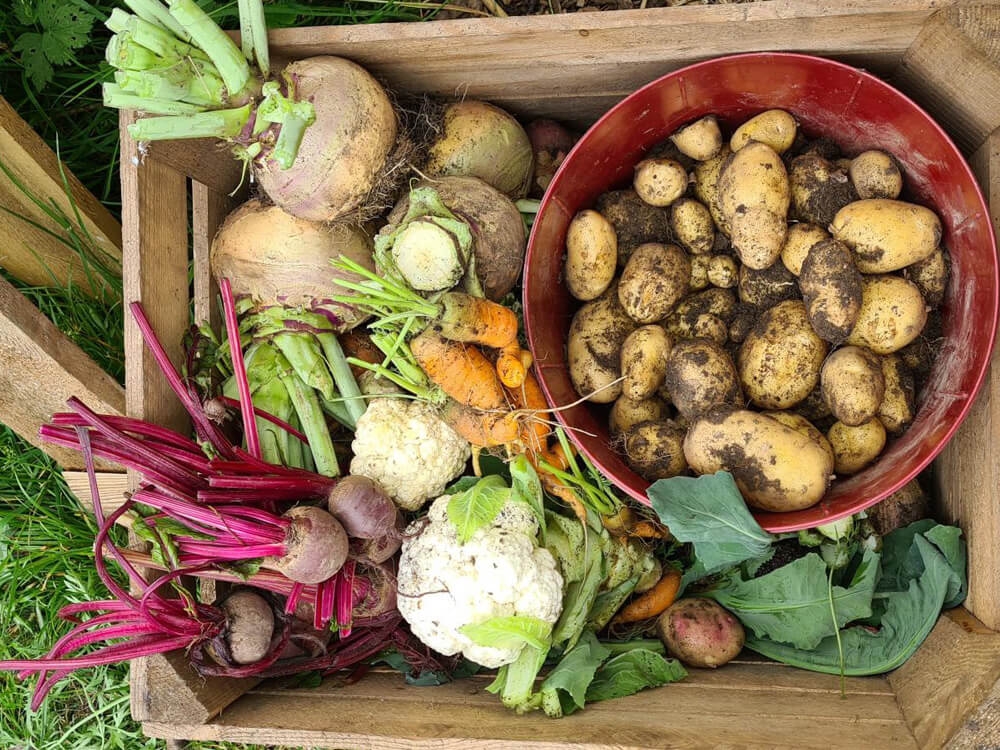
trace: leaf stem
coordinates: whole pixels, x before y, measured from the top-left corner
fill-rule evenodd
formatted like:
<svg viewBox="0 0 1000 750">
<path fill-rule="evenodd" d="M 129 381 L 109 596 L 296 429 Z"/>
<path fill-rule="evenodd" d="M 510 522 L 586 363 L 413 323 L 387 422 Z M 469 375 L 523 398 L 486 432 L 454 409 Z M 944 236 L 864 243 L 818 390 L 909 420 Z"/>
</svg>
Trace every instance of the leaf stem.
<svg viewBox="0 0 1000 750">
<path fill-rule="evenodd" d="M 169 10 L 174 19 L 180 24 L 200 50 L 213 62 L 226 86 L 230 99 L 236 100 L 247 94 L 254 82 L 254 77 L 246 60 L 241 51 L 231 39 L 194 0 L 169 0 Z"/>
<path fill-rule="evenodd" d="M 208 111 L 198 111 L 196 108 L 195 113 L 142 119 L 128 126 L 128 132 L 136 141 L 147 141 L 204 138 L 214 137 L 224 139 L 235 138 L 243 129 L 249 120 L 252 107 L 248 104 L 238 108 Z M 106 94 L 105 103 L 109 106 L 125 109 L 142 109 L 148 112 L 153 112 L 146 105 L 148 101 L 124 95 L 114 97 L 110 103 Z"/>
</svg>

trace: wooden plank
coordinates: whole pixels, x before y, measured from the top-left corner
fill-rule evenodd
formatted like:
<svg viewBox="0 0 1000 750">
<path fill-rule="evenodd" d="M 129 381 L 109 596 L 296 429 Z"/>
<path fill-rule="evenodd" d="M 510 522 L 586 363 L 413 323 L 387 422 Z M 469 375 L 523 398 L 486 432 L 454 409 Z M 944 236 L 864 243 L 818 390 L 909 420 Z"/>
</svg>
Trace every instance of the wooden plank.
<svg viewBox="0 0 1000 750">
<path fill-rule="evenodd" d="M 78 469 L 84 466 L 81 456 L 76 451 L 51 445 L 40 440 L 38 433 L 40 426 L 49 421 L 54 412 L 66 411 L 66 401 L 74 395 L 99 413 L 123 414 L 125 406 L 125 395 L 121 386 L 60 330 L 8 281 L 0 279 L 0 356 L 4 364 L 0 371 L 0 420 L 24 439 L 40 448 L 66 468 Z M 111 463 L 100 461 L 101 469 L 114 468 Z"/>
<path fill-rule="evenodd" d="M 1000 681 L 997 681 L 978 709 L 968 717 L 962 727 L 952 737 L 945 746 L 946 750 L 978 750 L 1000 748 Z"/>
<path fill-rule="evenodd" d="M 717 673 L 729 679 L 702 681 L 717 674 L 695 669 L 686 681 L 626 698 L 594 704 L 571 718 L 556 722 L 539 713 L 514 718 L 484 687 L 490 678 L 484 676 L 432 688 L 408 688 L 396 674 L 370 674 L 356 684 L 315 690 L 254 690 L 234 704 L 216 721 L 203 726 L 175 727 L 146 722 L 143 729 L 151 736 L 318 747 L 428 748 L 432 747 L 479 748 L 533 747 L 538 748 L 656 747 L 699 748 L 736 747 L 744 748 L 917 747 L 881 677 L 866 680 L 877 688 L 841 696 L 833 679 L 815 675 L 818 691 L 768 687 L 767 681 L 788 669 L 782 667 L 732 664 Z"/>
<path fill-rule="evenodd" d="M 103 280 L 88 277 L 77 253 L 54 237 L 9 212 L 14 212 L 40 224 L 47 229 L 61 233 L 58 226 L 0 170 L 0 208 L 0 234 L 5 239 L 0 254 L 0 264 L 14 277 L 28 284 L 42 286 L 65 286 L 69 281 L 90 293 L 107 287 Z M 69 217 L 75 216 L 59 168 L 58 157 L 4 99 L 0 96 L 0 164 L 38 199 L 46 203 L 53 202 Z M 103 252 L 116 268 L 121 262 L 121 226 L 107 210 L 67 169 L 65 173 L 70 196 L 80 212 L 83 225 L 94 240 L 96 248 Z"/>
<path fill-rule="evenodd" d="M 1000 351 L 995 346 L 990 369 L 981 391 L 966 420 L 946 447 L 936 462 L 937 514 L 945 521 L 959 525 L 963 529 L 969 548 L 969 595 L 964 605 L 989 627 L 1000 631 L 1000 546 L 996 543 L 1000 526 L 1000 504 L 996 501 L 1000 485 Z M 1000 129 L 992 134 L 971 158 L 970 163 L 983 187 L 996 232 L 1000 235 Z"/>
<path fill-rule="evenodd" d="M 97 472 L 97 478 L 98 492 L 100 496 L 101 507 L 106 516 L 118 508 L 124 501 L 128 486 L 128 478 L 125 472 Z M 84 471 L 63 471 L 62 475 L 69 489 L 76 497 L 84 509 L 93 514 L 93 500 L 88 473 Z M 121 525 L 129 526 L 128 518 L 124 517 Z"/>
<path fill-rule="evenodd" d="M 221 323 L 221 315 L 216 302 L 218 290 L 210 270 L 210 252 L 211 244 L 216 232 L 228 213 L 236 207 L 240 201 L 224 192 L 214 189 L 203 183 L 195 181 L 192 185 L 193 259 L 193 292 L 194 320 L 196 324 L 206 323 L 218 330 Z"/>
<path fill-rule="evenodd" d="M 904 57 L 900 69 L 893 75 L 893 82 L 930 111 L 966 154 L 973 152 L 991 132 L 1000 127 L 1000 6 L 970 5 L 945 9 L 930 18 Z"/>
<path fill-rule="evenodd" d="M 889 684 L 895 690 L 900 708 L 921 747 L 941 747 L 965 722 L 968 716 L 980 706 L 1000 677 L 1000 634 L 991 632 L 960 610 L 954 616 L 944 615 L 916 654 L 888 677 Z"/>
</svg>

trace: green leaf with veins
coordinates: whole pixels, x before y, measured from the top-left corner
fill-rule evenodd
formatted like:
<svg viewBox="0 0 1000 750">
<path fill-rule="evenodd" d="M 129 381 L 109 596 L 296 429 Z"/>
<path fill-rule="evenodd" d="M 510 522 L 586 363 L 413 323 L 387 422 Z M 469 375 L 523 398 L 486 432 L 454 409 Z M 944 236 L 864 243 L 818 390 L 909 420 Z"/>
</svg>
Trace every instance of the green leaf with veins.
<svg viewBox="0 0 1000 750">
<path fill-rule="evenodd" d="M 27 25 L 34 25 L 42 30 L 39 32 L 29 32 L 19 35 L 12 49 L 20 55 L 22 64 L 30 81 L 36 89 L 41 90 L 51 81 L 54 73 L 53 66 L 65 65 L 74 61 L 74 51 L 88 45 L 95 18 L 76 6 L 61 0 L 40 0 L 29 14 L 27 3 L 19 4 L 15 10 L 18 20 Z"/>
<path fill-rule="evenodd" d="M 459 542 L 463 544 L 469 541 L 476 531 L 487 526 L 492 522 L 511 496 L 511 491 L 501 476 L 491 475 L 482 478 L 476 484 L 460 493 L 452 496 L 448 502 L 447 513 L 449 519 L 456 529 Z"/>
<path fill-rule="evenodd" d="M 618 655 L 607 661 L 597 672 L 586 693 L 586 701 L 592 702 L 628 696 L 647 688 L 656 687 L 684 679 L 688 674 L 685 668 L 677 660 L 667 658 L 657 652 L 641 648 L 637 648 Z"/>
<path fill-rule="evenodd" d="M 36 90 L 41 90 L 52 80 L 54 73 L 53 67 L 46 57 L 42 49 L 42 34 L 30 32 L 19 36 L 13 46 L 13 51 L 20 56 L 22 65 L 29 80 Z"/>
<path fill-rule="evenodd" d="M 514 616 L 494 617 L 483 622 L 465 625 L 458 629 L 461 633 L 480 646 L 510 650 L 526 645 L 539 650 L 547 650 L 553 625 L 541 619 L 525 615 Z"/>
</svg>

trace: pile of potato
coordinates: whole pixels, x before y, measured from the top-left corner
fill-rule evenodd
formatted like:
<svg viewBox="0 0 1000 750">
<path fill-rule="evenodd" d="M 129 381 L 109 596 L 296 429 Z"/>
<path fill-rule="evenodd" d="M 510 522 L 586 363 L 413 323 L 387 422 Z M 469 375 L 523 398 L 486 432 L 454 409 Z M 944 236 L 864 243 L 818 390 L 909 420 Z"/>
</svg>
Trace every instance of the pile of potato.
<svg viewBox="0 0 1000 750">
<path fill-rule="evenodd" d="M 636 166 L 632 189 L 609 191 L 573 218 L 566 236 L 565 285 L 581 304 L 571 323 L 567 344 L 569 375 L 580 397 L 609 406 L 610 434 L 632 469 L 648 480 L 729 470 L 751 507 L 772 511 L 797 510 L 818 503 L 836 475 L 856 474 L 879 458 L 889 437 L 905 430 L 914 417 L 916 387 L 933 362 L 930 329 L 938 323 L 950 265 L 938 216 L 930 209 L 901 199 L 903 176 L 891 154 L 872 150 L 847 158 L 829 139 L 807 139 L 789 112 L 770 109 L 742 123 L 726 141 L 716 117 L 706 116 L 679 129 Z"/>
</svg>

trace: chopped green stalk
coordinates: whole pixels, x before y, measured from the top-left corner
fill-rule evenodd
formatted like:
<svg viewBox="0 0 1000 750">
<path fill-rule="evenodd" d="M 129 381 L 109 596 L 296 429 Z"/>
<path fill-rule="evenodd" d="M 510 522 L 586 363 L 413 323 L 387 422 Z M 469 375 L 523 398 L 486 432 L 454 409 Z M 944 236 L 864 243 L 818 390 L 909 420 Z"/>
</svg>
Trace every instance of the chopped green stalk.
<svg viewBox="0 0 1000 750">
<path fill-rule="evenodd" d="M 273 81 L 263 85 L 261 92 L 264 98 L 258 106 L 255 124 L 255 133 L 260 133 L 267 124 L 280 124 L 280 130 L 270 156 L 284 169 L 291 167 L 294 162 L 305 131 L 315 120 L 315 109 L 310 101 L 297 101 L 282 94 L 279 85 Z M 288 82 L 290 95 L 293 96 L 293 84 Z"/>
<path fill-rule="evenodd" d="M 239 15 L 241 28 L 241 41 L 242 51 L 246 59 L 252 63 L 256 61 L 259 70 L 263 78 L 267 79 L 270 74 L 267 28 L 262 2 L 258 0 L 238 0 Z"/>
<path fill-rule="evenodd" d="M 144 128 L 136 128 L 140 123 L 151 122 L 159 122 L 165 119 L 174 120 L 185 120 L 191 117 L 199 117 L 205 114 L 216 114 L 214 113 L 204 113 L 200 106 L 186 102 L 164 99 L 149 98 L 128 92 L 117 84 L 105 83 L 102 87 L 104 102 L 106 106 L 122 109 L 133 109 L 152 114 L 171 116 L 143 119 L 129 127 L 130 134 L 134 128 L 141 132 Z M 170 133 L 161 137 L 160 139 L 177 137 Z M 140 137 L 136 140 L 156 140 L 151 137 Z"/>
<path fill-rule="evenodd" d="M 333 400 L 337 395 L 334 383 L 314 336 L 300 332 L 279 332 L 270 337 L 304 383 L 318 391 L 324 399 Z"/>
<path fill-rule="evenodd" d="M 346 407 L 346 403 L 338 399 L 324 399 L 320 398 L 320 405 L 324 412 L 341 424 L 350 429 L 355 429 L 357 420 L 353 420 Z"/>
<path fill-rule="evenodd" d="M 354 429 L 357 421 L 365 412 L 366 402 L 348 363 L 345 355 L 335 334 L 331 333 L 315 334 L 326 360 L 326 364 L 333 379 L 349 418 L 345 426 Z"/>
<path fill-rule="evenodd" d="M 104 25 L 116 34 L 129 34 L 130 42 L 144 47 L 160 57 L 169 60 L 191 57 L 204 60 L 210 59 L 203 51 L 177 38 L 162 28 L 140 18 L 116 8 Z"/>
<path fill-rule="evenodd" d="M 169 11 L 173 17 L 190 36 L 194 43 L 212 61 L 226 85 L 230 99 L 237 99 L 247 93 L 255 81 L 251 70 L 241 51 L 227 34 L 192 0 L 169 0 Z"/>
<path fill-rule="evenodd" d="M 251 104 L 234 109 L 199 111 L 186 116 L 143 118 L 128 126 L 128 132 L 136 141 L 146 141 L 217 137 L 218 138 L 233 138 L 241 132 L 248 122 L 251 111 Z M 144 100 L 128 95 L 115 93 L 110 102 L 106 93 L 105 102 L 108 106 L 124 109 L 140 109 L 151 112 Z M 179 106 L 192 106 L 178 102 Z"/>
<path fill-rule="evenodd" d="M 515 710 L 519 708 L 526 709 L 530 708 L 535 681 L 543 665 L 548 653 L 548 649 L 541 650 L 529 645 L 525 645 L 516 660 L 500 668 L 496 678 L 485 690 L 494 693 L 499 693 L 503 704 L 507 707 Z"/>
<path fill-rule="evenodd" d="M 171 16 L 167 7 L 157 0 L 125 0 L 125 4 L 139 17 L 168 31 L 181 40 L 186 42 L 190 41 L 190 37 L 180 24 Z"/>
<path fill-rule="evenodd" d="M 294 406 L 304 433 L 307 437 L 317 473 L 326 476 L 339 476 L 340 472 L 339 466 L 320 403 L 314 390 L 309 387 L 300 379 L 291 366 L 283 357 L 279 357 L 278 375 L 283 383 Z"/>
<path fill-rule="evenodd" d="M 196 76 L 191 75 L 186 65 L 178 64 L 170 67 L 140 71 L 127 70 L 115 72 L 116 83 L 127 92 L 143 98 L 180 101 L 207 107 L 217 107 L 223 104 L 224 88 L 221 79 L 207 73 Z"/>
<path fill-rule="evenodd" d="M 117 69 L 124 70 L 141 70 L 163 66 L 167 61 L 132 40 L 130 34 L 122 33 L 111 37 L 105 51 L 105 57 L 108 64 Z"/>
<path fill-rule="evenodd" d="M 312 461 L 307 445 L 301 440 L 294 436 L 289 434 L 286 448 L 287 466 L 301 468 L 307 470 L 312 471 L 314 467 Z M 290 426 L 300 431 L 301 426 L 293 409 L 288 421 Z"/>
</svg>

